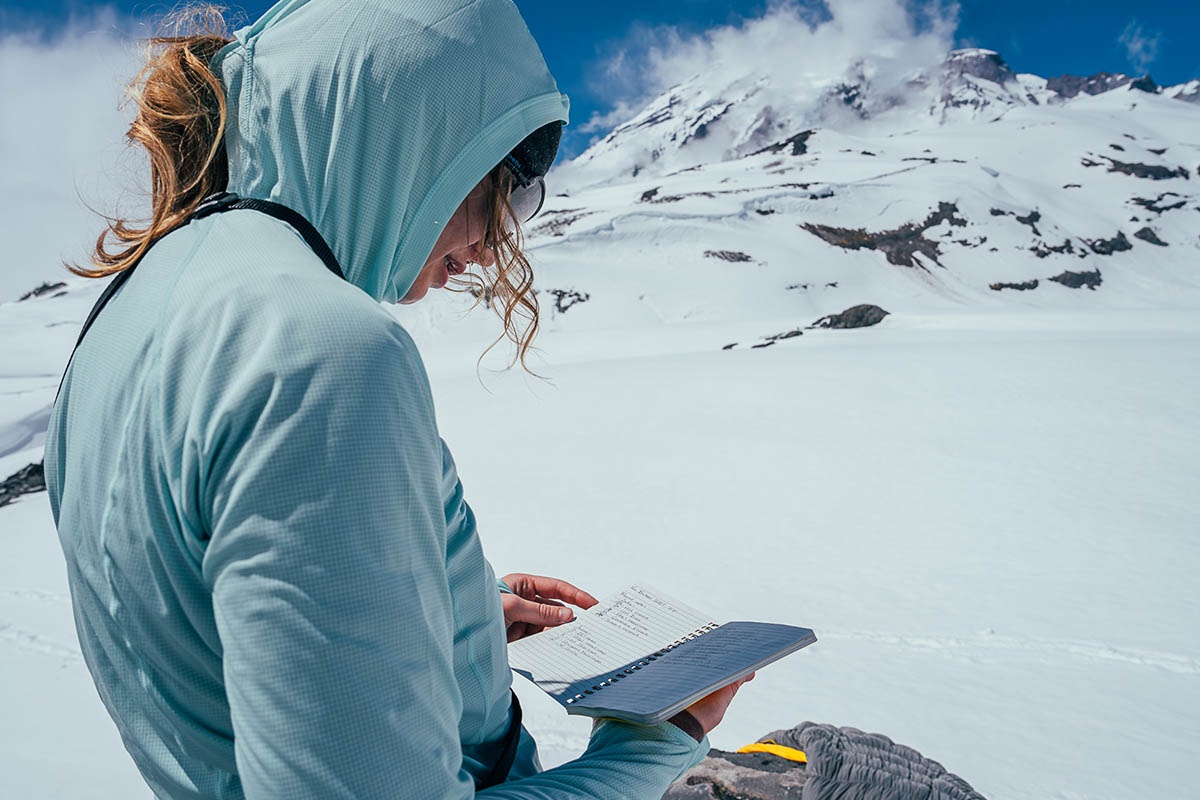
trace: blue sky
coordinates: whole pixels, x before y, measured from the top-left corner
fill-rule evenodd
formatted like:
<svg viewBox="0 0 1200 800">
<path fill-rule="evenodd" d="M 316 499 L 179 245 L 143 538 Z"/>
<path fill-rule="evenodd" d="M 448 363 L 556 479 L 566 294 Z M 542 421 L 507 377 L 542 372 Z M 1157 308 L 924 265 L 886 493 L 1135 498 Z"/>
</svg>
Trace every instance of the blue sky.
<svg viewBox="0 0 1200 800">
<path fill-rule="evenodd" d="M 1150 72 L 1161 84 L 1179 83 L 1200 76 L 1200 48 L 1195 47 L 1195 31 L 1200 30 L 1200 3 L 1181 0 L 1144 0 L 1136 4 L 1103 0 L 960 0 L 955 45 L 998 49 L 1016 71 L 1051 76 L 1067 73 L 1088 74 L 1100 71 Z M 716 26 L 734 25 L 767 12 L 767 1 L 707 0 L 568 2 L 561 0 L 517 0 L 520 7 L 562 89 L 572 97 L 572 132 L 564 144 L 567 156 L 576 154 L 595 133 L 579 130 L 594 113 L 604 113 L 620 100 L 637 100 L 629 86 L 605 79 L 603 69 L 614 53 L 662 42 L 667 35 L 694 36 Z M 113 6 L 121 19 L 148 18 L 169 8 L 167 4 L 125 0 L 114 3 L 91 3 L 80 0 L 4 0 L 0 10 L 0 30 L 37 29 L 50 32 L 72 13 L 85 14 L 104 5 Z M 252 19 L 269 7 L 270 2 L 251 0 L 238 4 Z"/>
</svg>

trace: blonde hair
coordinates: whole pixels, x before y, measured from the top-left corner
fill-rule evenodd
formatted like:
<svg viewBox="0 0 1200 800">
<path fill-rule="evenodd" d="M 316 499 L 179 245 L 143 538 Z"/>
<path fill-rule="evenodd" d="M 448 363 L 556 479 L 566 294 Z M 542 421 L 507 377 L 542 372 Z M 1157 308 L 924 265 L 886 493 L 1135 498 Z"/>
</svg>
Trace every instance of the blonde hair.
<svg viewBox="0 0 1200 800">
<path fill-rule="evenodd" d="M 103 215 L 108 223 L 97 239 L 88 266 L 64 264 L 74 274 L 94 278 L 108 277 L 134 265 L 155 240 L 185 223 L 205 197 L 228 188 L 228 162 L 224 144 L 227 109 L 223 86 L 210 67 L 210 59 L 231 40 L 225 8 L 216 4 L 188 5 L 167 16 L 161 24 L 163 34 L 148 39 L 145 64 L 125 89 L 137 106 L 138 114 L 125 135 L 129 142 L 146 148 L 151 170 L 151 219 L 141 228 L 125 219 Z M 468 291 L 499 315 L 504 329 L 483 354 L 507 337 L 517 349 L 508 368 L 519 363 L 527 372 L 526 356 L 538 329 L 539 315 L 531 265 L 523 251 L 523 235 L 507 197 L 513 181 L 506 167 L 499 165 L 491 171 L 490 211 L 484 244 L 496 254 L 493 266 L 452 279 L 457 291 Z"/>
<path fill-rule="evenodd" d="M 506 338 L 515 345 L 515 353 L 507 368 L 519 363 L 526 372 L 536 375 L 526 362 L 526 356 L 539 329 L 539 308 L 536 292 L 533 288 L 533 269 L 524 251 L 524 234 L 509 201 L 514 177 L 504 165 L 498 165 L 489 174 L 491 193 L 489 200 L 489 214 L 483 244 L 494 252 L 495 262 L 491 267 L 476 266 L 482 275 L 476 275 L 474 270 L 451 278 L 452 290 L 470 292 L 476 299 L 476 306 L 481 303 L 494 310 L 502 321 L 503 331 L 482 354 L 479 359 Z"/>
</svg>

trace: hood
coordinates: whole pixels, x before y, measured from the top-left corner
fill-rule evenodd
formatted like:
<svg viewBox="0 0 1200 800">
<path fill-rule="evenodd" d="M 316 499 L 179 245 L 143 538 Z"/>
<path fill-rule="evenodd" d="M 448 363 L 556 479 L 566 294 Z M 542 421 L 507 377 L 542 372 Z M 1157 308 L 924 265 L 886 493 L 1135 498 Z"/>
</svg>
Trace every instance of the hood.
<svg viewBox="0 0 1200 800">
<path fill-rule="evenodd" d="M 282 0 L 252 24 L 234 32 L 234 39 L 214 56 L 211 64 L 225 87 L 229 107 L 225 141 L 229 162 L 229 192 L 283 203 L 308 219 L 329 243 L 349 281 L 380 301 L 395 302 L 410 289 L 447 221 L 472 188 L 533 130 L 554 121 L 567 122 L 568 98 L 558 91 L 537 45 L 511 0 Z"/>
</svg>

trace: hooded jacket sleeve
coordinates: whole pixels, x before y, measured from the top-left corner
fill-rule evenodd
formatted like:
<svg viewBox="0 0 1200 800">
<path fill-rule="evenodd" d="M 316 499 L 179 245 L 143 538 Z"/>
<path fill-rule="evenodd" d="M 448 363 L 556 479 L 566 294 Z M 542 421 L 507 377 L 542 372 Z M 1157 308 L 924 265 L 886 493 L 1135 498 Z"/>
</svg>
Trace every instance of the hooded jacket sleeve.
<svg viewBox="0 0 1200 800">
<path fill-rule="evenodd" d="M 446 566 L 446 527 L 441 495 L 442 455 L 427 379 L 412 341 L 390 318 L 362 323 L 349 315 L 308 308 L 302 325 L 282 322 L 235 331 L 221 349 L 231 367 L 215 370 L 196 399 L 188 452 L 196 461 L 198 503 L 209 515 L 201 572 L 212 593 L 240 781 L 248 800 L 263 798 L 380 800 L 407 797 L 468 798 L 476 793 L 463 763 L 459 726 L 463 703 L 453 672 L 454 621 Z M 669 724 L 644 729 L 611 721 L 597 724 L 587 752 L 578 760 L 486 790 L 481 796 L 500 798 L 660 797 L 666 786 L 708 750 Z"/>
</svg>

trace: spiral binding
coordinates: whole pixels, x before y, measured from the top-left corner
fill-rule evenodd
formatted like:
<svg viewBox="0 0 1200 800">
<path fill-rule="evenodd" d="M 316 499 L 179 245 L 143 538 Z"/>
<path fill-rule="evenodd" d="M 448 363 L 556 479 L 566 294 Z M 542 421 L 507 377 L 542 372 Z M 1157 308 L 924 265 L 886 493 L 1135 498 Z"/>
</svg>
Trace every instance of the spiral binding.
<svg viewBox="0 0 1200 800">
<path fill-rule="evenodd" d="M 566 699 L 565 702 L 569 704 L 576 702 L 617 682 L 632 674 L 637 670 L 686 642 L 691 641 L 720 626 L 716 622 L 710 622 L 659 650 L 632 663 L 626 667 L 580 693 Z"/>
</svg>

